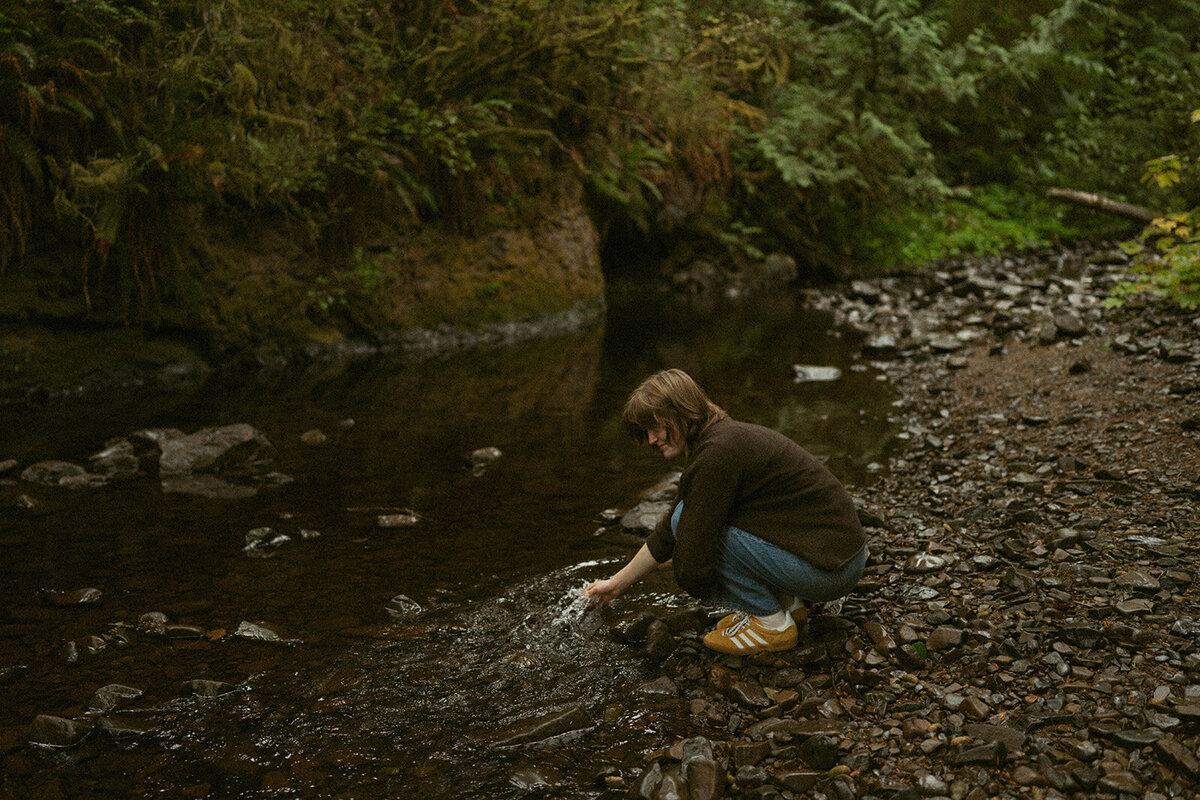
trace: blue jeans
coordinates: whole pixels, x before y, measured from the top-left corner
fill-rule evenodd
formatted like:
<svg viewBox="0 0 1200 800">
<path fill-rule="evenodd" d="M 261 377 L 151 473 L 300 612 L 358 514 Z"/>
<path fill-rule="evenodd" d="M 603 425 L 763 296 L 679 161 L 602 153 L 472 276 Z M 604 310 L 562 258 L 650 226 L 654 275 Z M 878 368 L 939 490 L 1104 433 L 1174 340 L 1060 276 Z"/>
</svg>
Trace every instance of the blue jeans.
<svg viewBox="0 0 1200 800">
<path fill-rule="evenodd" d="M 719 585 L 712 596 L 699 598 L 708 604 L 731 607 L 759 616 L 771 614 L 781 609 L 780 597 L 795 597 L 806 601 L 823 602 L 846 596 L 857 583 L 865 566 L 867 555 L 866 548 L 839 569 L 830 571 L 820 569 L 801 558 L 761 538 L 733 526 L 727 526 L 721 537 L 718 558 Z M 671 519 L 673 534 L 676 530 L 682 507 L 682 502 L 677 504 Z"/>
</svg>

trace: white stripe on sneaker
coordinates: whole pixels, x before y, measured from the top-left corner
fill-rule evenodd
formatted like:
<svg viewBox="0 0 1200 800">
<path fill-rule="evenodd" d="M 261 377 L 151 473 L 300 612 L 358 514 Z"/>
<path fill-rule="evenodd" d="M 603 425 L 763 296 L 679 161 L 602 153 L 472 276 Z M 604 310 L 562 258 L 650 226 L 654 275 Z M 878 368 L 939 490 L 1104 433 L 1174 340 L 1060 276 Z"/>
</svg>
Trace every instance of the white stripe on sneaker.
<svg viewBox="0 0 1200 800">
<path fill-rule="evenodd" d="M 768 645 L 767 641 L 759 635 L 756 631 L 748 630 L 747 632 L 747 636 L 752 639 L 756 642 L 761 645 Z"/>
</svg>

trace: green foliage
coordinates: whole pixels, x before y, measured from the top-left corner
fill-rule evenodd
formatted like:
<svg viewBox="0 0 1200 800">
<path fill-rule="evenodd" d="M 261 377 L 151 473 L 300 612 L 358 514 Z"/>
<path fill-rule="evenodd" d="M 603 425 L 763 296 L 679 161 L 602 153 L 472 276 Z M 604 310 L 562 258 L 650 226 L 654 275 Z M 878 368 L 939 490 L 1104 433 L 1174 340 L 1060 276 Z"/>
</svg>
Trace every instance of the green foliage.
<svg viewBox="0 0 1200 800">
<path fill-rule="evenodd" d="M 548 192 L 546 176 L 567 173 L 584 184 L 602 230 L 636 231 L 645 239 L 684 235 L 737 260 L 780 249 L 811 263 L 864 258 L 889 265 L 1054 241 L 1070 232 L 1061 215 L 1034 198 L 1054 184 L 1186 207 L 1200 203 L 1200 166 L 1180 155 L 1196 137 L 1183 120 L 1200 84 L 1200 0 L 1031 0 L 989 5 L 960 0 L 628 0 L 496 0 L 489 2 L 358 0 L 27 0 L 0 10 L 0 271 L 20 262 L 34 240 L 78 242 L 79 294 L 99 314 L 128 321 L 170 299 L 179 257 L 199 217 L 288 226 L 329 257 L 310 298 L 321 313 L 344 306 L 360 292 L 362 232 L 372 228 L 439 225 L 466 232 L 487 225 L 497 205 L 519 219 L 526 197 Z M 1178 219 L 1158 264 L 1186 258 L 1193 225 Z M 1153 157 L 1159 183 L 1138 184 L 1134 170 Z"/>
<path fill-rule="evenodd" d="M 1040 196 L 1001 185 L 991 185 L 970 190 L 959 190 L 933 204 L 879 214 L 870 221 L 863 234 L 860 253 L 869 265 L 885 269 L 923 267 L 939 259 L 961 255 L 993 255 L 1010 250 L 1032 249 L 1053 244 L 1070 234 L 1070 229 L 1063 221 L 1064 209 Z"/>
<path fill-rule="evenodd" d="M 1115 287 L 1109 298 L 1110 305 L 1121 305 L 1130 296 L 1149 293 L 1165 297 L 1187 309 L 1200 308 L 1200 205 L 1189 210 L 1166 214 L 1153 220 L 1135 241 L 1126 243 L 1125 249 L 1135 257 L 1132 275 Z M 1187 158 L 1174 154 L 1149 160 L 1142 181 L 1160 189 L 1170 189 L 1180 186 L 1189 175 L 1194 181 L 1200 161 L 1200 146 L 1196 146 Z M 1200 123 L 1200 108 L 1190 114 L 1191 123 Z"/>
</svg>

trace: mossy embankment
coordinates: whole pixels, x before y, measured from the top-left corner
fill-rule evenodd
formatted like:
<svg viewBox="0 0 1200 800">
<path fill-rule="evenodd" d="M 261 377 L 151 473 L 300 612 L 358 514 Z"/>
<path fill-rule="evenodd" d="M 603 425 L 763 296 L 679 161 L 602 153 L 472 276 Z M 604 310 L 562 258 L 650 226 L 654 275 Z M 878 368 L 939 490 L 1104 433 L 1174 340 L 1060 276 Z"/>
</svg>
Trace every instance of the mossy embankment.
<svg viewBox="0 0 1200 800">
<path fill-rule="evenodd" d="M 154 305 L 99 313 L 88 306 L 62 266 L 79 256 L 70 246 L 35 253 L 23 267 L 0 274 L 0 388 L 11 397 L 35 388 L 61 393 L 77 386 L 119 384 L 250 361 L 280 363 L 384 352 L 427 351 L 498 338 L 528 336 L 594 321 L 605 303 L 597 233 L 577 185 L 564 182 L 519 206 L 495 207 L 483 229 L 459 233 L 442 226 L 385 225 L 378 220 L 362 245 L 336 257 L 323 252 L 285 219 L 247 224 L 199 218 L 192 221 L 180 263 Z"/>
</svg>

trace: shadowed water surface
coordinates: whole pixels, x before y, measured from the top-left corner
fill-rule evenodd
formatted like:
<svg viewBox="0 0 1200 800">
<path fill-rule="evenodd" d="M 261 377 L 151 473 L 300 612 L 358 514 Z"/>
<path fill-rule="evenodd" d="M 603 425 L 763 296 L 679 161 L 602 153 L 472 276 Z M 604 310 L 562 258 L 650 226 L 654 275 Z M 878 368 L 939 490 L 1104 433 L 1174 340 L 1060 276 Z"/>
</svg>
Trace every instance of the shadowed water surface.
<svg viewBox="0 0 1200 800">
<path fill-rule="evenodd" d="M 549 341 L 416 363 L 381 360 L 292 374 L 218 375 L 193 391 L 52 402 L 44 409 L 0 408 L 0 461 L 62 459 L 83 463 L 110 438 L 148 427 L 197 428 L 245 421 L 262 431 L 279 449 L 274 467 L 294 480 L 243 500 L 217 500 L 166 493 L 150 478 L 71 492 L 18 482 L 16 469 L 0 487 L 0 537 L 4 578 L 0 616 L 0 793 L 20 797 L 463 797 L 594 797 L 600 771 L 683 736 L 670 705 L 633 692 L 658 674 L 636 651 L 613 641 L 607 623 L 642 607 L 686 604 L 662 570 L 601 614 L 578 600 L 585 583 L 613 572 L 638 544 L 628 535 L 597 530 L 601 510 L 629 505 L 672 466 L 626 439 L 618 414 L 625 395 L 648 373 L 666 366 L 684 367 L 734 416 L 780 429 L 823 458 L 848 483 L 862 485 L 890 439 L 888 388 L 820 314 L 805 310 L 791 295 L 697 311 L 651 308 L 637 291 L 615 299 L 603 327 Z M 54 750 L 25 744 L 38 714 L 85 721 L 96 728 L 79 744 Z M 197 632 L 193 638 L 166 638 L 137 630 L 138 620 L 151 611 Z M 108 713 L 88 710 L 96 690 L 111 683 L 144 692 Z M 534 745 L 515 743 L 535 720 L 560 712 L 563 734 Z M 793 364 L 840 367 L 842 376 L 831 382 L 796 383 Z M 45 602 L 44 591 L 100 590 L 95 604 L 62 606 Z M 486 445 L 501 449 L 503 456 L 477 475 L 467 465 L 466 454 Z M 379 528 L 377 517 L 405 509 L 420 517 L 412 527 Z M 187 684 L 200 679 L 229 685 L 214 697 L 197 696 Z M 247 548 L 247 535 L 266 527 L 278 545 Z M 264 625 L 282 641 L 259 641 L 235 634 Z M 328 434 L 325 445 L 305 446 L 299 436 L 316 427 Z"/>
</svg>

